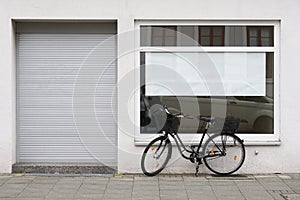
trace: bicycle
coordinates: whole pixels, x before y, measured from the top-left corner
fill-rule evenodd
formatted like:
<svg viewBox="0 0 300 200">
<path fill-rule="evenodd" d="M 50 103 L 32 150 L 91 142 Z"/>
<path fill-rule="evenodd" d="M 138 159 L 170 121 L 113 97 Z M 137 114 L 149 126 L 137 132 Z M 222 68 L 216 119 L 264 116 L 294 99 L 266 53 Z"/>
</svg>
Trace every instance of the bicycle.
<svg viewBox="0 0 300 200">
<path fill-rule="evenodd" d="M 160 173 L 166 166 L 172 155 L 172 145 L 169 137 L 171 136 L 174 140 L 179 151 L 182 157 L 196 164 L 196 169 L 195 176 L 198 176 L 199 166 L 203 161 L 208 169 L 216 174 L 226 176 L 224 175 L 229 175 L 235 172 L 242 166 L 245 159 L 245 148 L 243 142 L 235 133 L 239 125 L 240 120 L 238 118 L 226 119 L 222 128 L 218 133 L 211 135 L 207 132 L 211 126 L 216 126 L 221 121 L 221 125 L 223 125 L 222 120 L 209 116 L 199 116 L 183 115 L 182 113 L 174 114 L 168 110 L 167 106 L 163 106 L 163 110 L 167 116 L 165 124 L 161 131 L 162 135 L 152 140 L 147 146 L 142 154 L 141 167 L 144 174 L 148 176 L 154 176 Z M 198 144 L 186 146 L 179 137 L 176 126 L 178 126 L 179 118 L 197 119 L 203 121 L 203 126 L 204 130 L 201 138 Z M 205 135 L 209 136 L 202 148 L 202 144 L 204 140 Z"/>
</svg>

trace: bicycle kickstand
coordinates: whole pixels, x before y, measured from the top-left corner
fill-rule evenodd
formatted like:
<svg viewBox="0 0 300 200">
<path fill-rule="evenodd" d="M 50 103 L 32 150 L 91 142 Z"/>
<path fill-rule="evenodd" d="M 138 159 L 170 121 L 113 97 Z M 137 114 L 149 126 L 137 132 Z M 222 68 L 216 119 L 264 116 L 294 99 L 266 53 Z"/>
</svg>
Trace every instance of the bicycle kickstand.
<svg viewBox="0 0 300 200">
<path fill-rule="evenodd" d="M 200 164 L 201 163 L 197 162 L 196 167 L 195 177 L 198 177 L 199 166 Z"/>
</svg>

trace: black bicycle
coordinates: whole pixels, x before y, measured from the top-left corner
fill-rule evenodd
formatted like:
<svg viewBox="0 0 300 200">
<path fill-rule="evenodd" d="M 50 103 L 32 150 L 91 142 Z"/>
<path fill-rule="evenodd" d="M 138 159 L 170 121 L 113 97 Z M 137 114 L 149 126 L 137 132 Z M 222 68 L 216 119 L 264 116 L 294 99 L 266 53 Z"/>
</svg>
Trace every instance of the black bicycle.
<svg viewBox="0 0 300 200">
<path fill-rule="evenodd" d="M 243 142 L 235 133 L 239 125 L 240 120 L 236 118 L 219 119 L 209 116 L 199 116 L 197 117 L 189 115 L 184 115 L 180 113 L 176 114 L 171 113 L 165 105 L 162 111 L 166 112 L 167 117 L 166 122 L 161 131 L 162 135 L 156 138 L 149 143 L 142 154 L 141 167 L 144 174 L 148 176 L 154 176 L 160 173 L 166 166 L 172 155 L 172 145 L 169 137 L 171 136 L 174 140 L 182 157 L 196 164 L 196 170 L 195 175 L 198 176 L 199 165 L 204 161 L 205 164 L 209 170 L 219 175 L 229 175 L 237 171 L 242 165 L 245 159 L 245 150 Z M 197 119 L 203 121 L 203 128 L 204 130 L 199 144 L 186 146 L 180 138 L 177 132 L 178 130 L 179 118 Z M 202 144 L 204 140 L 206 134 L 208 137 L 202 148 Z M 211 129 L 215 129 L 211 135 Z"/>
</svg>

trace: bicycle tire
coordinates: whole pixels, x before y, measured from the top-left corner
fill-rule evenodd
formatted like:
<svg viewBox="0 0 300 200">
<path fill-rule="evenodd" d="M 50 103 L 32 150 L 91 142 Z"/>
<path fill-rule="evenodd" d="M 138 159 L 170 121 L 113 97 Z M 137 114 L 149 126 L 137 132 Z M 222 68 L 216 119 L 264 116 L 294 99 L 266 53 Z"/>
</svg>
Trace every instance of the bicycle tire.
<svg viewBox="0 0 300 200">
<path fill-rule="evenodd" d="M 172 154 L 172 147 L 171 143 L 169 139 L 163 136 L 160 136 L 151 141 L 147 146 L 144 151 L 142 155 L 141 163 L 141 167 L 144 174 L 148 176 L 154 176 L 160 173 L 166 166 Z M 154 162 L 154 168 L 155 169 L 151 170 L 148 161 L 150 162 Z M 162 163 L 159 163 L 157 160 L 161 158 Z"/>
<path fill-rule="evenodd" d="M 227 133 L 217 134 L 212 136 L 208 139 L 204 145 L 203 152 L 204 157 L 203 160 L 208 169 L 216 174 L 224 176 L 229 175 L 235 172 L 242 166 L 245 159 L 245 148 L 242 140 L 236 135 Z"/>
</svg>

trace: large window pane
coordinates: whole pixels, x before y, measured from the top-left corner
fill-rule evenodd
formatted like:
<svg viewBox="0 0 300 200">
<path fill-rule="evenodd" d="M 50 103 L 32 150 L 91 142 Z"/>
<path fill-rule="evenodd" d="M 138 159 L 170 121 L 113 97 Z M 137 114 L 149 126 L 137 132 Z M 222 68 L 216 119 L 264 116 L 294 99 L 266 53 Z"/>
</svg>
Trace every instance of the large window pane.
<svg viewBox="0 0 300 200">
<path fill-rule="evenodd" d="M 145 74 L 146 96 L 152 96 L 156 95 L 161 96 L 192 96 L 190 95 L 203 96 L 213 95 L 220 96 L 230 96 L 234 95 L 245 96 L 265 96 L 266 68 L 266 53 L 187 53 L 146 53 L 145 68 Z"/>
<path fill-rule="evenodd" d="M 199 115 L 211 115 L 211 106 L 226 105 L 226 117 L 235 117 L 240 118 L 241 122 L 239 128 L 238 133 L 264 133 L 274 134 L 274 102 L 273 98 L 274 82 L 274 53 L 265 53 L 265 59 L 266 63 L 265 67 L 266 75 L 265 80 L 266 96 L 227 96 L 226 98 L 211 96 L 171 96 L 157 95 L 149 96 L 145 95 L 147 92 L 144 86 L 145 82 L 145 53 L 141 53 L 141 85 L 143 85 L 143 89 L 141 92 L 147 102 L 149 108 L 155 104 L 166 105 L 174 110 L 181 111 L 184 109 L 186 114 Z M 196 120 L 185 119 L 181 119 L 179 133 L 200 133 L 204 130 L 201 129 L 202 123 Z M 156 133 L 157 129 L 155 123 L 151 123 L 141 127 L 141 133 Z M 145 118 L 145 112 L 141 111 L 141 123 Z"/>
</svg>

